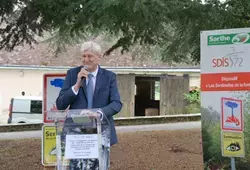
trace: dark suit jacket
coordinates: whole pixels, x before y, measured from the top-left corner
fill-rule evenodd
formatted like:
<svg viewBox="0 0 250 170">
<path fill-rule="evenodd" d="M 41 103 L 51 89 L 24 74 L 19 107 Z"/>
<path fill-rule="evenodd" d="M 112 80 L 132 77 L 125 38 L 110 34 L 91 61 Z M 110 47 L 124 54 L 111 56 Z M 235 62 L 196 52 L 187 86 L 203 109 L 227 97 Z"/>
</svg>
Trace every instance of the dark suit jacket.
<svg viewBox="0 0 250 170">
<path fill-rule="evenodd" d="M 117 139 L 116 130 L 115 131 L 113 116 L 119 112 L 122 108 L 122 104 L 120 100 L 120 96 L 117 85 L 116 74 L 100 67 L 97 74 L 93 102 L 93 108 L 100 108 L 105 115 L 109 121 L 111 130 L 111 139 L 110 144 L 112 145 L 117 143 Z M 76 83 L 77 79 L 77 75 L 81 68 L 82 67 L 77 67 L 71 69 L 67 71 L 67 74 L 62 88 L 56 101 L 57 109 L 60 110 L 65 110 L 70 104 L 70 109 L 86 109 L 87 105 L 86 86 L 80 88 L 78 93 L 76 96 L 72 90 L 72 86 Z"/>
</svg>

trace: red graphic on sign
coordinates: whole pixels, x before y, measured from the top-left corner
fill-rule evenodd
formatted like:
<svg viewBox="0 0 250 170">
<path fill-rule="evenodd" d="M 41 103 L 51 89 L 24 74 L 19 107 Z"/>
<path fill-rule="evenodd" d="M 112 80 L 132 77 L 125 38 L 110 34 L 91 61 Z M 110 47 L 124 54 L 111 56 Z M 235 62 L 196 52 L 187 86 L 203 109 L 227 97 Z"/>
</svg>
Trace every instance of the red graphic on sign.
<svg viewBox="0 0 250 170">
<path fill-rule="evenodd" d="M 236 126 L 239 126 L 240 125 L 240 121 L 235 117 L 232 115 L 232 116 L 227 118 L 226 122 L 229 123 L 235 123 Z"/>
</svg>

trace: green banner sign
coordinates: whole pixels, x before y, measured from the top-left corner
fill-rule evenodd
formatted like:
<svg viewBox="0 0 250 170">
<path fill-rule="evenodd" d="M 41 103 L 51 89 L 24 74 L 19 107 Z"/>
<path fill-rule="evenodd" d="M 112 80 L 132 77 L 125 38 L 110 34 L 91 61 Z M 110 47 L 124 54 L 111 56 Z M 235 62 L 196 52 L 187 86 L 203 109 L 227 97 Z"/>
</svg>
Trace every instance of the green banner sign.
<svg viewBox="0 0 250 170">
<path fill-rule="evenodd" d="M 208 36 L 208 45 L 222 45 L 235 44 L 239 44 L 250 43 L 250 33 L 241 33 L 239 34 L 226 34 L 216 35 L 212 35 Z"/>
</svg>

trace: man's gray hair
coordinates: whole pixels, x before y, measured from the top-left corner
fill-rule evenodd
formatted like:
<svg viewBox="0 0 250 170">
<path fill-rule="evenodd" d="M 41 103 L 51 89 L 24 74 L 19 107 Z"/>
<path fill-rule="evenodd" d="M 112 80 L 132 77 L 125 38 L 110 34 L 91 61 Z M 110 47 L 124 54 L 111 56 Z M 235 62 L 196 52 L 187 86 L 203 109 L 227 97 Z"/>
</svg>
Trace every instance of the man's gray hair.
<svg viewBox="0 0 250 170">
<path fill-rule="evenodd" d="M 88 51 L 90 51 L 96 53 L 100 55 L 102 55 L 102 52 L 101 47 L 98 43 L 91 41 L 86 41 L 88 42 L 84 42 L 81 46 L 81 53 Z"/>
</svg>

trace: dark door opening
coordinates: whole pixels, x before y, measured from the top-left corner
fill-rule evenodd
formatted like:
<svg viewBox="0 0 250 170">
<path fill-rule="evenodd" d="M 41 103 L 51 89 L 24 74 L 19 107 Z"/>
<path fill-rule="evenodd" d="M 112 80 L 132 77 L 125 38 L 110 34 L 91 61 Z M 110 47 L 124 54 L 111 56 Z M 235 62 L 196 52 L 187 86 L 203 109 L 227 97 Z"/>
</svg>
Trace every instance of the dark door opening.
<svg viewBox="0 0 250 170">
<path fill-rule="evenodd" d="M 135 116 L 154 116 L 159 115 L 160 111 L 159 109 L 160 99 L 160 78 L 158 77 L 146 77 L 140 76 L 142 77 L 137 76 L 139 77 L 135 77 L 136 92 L 135 99 Z"/>
</svg>

